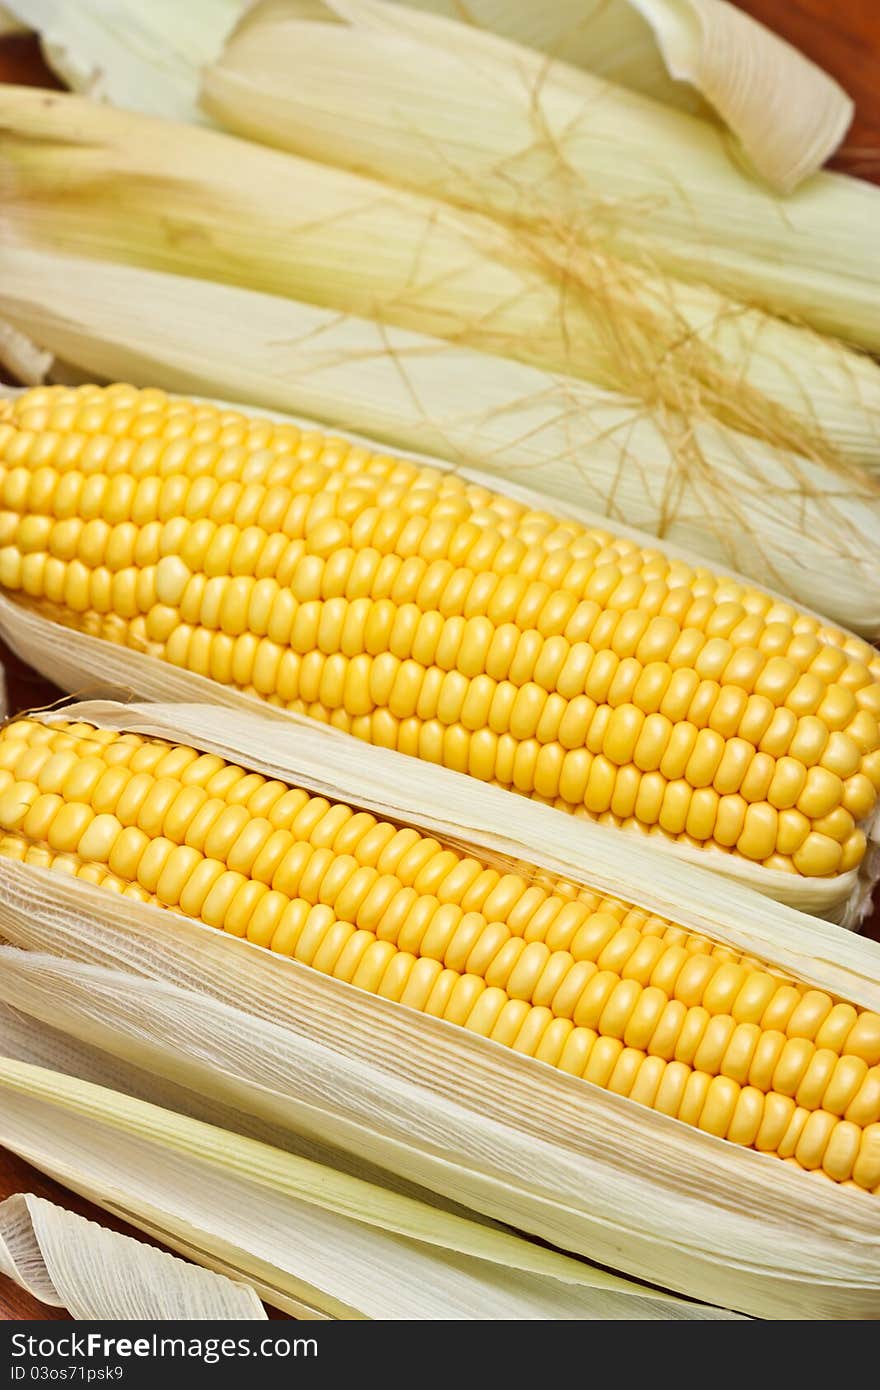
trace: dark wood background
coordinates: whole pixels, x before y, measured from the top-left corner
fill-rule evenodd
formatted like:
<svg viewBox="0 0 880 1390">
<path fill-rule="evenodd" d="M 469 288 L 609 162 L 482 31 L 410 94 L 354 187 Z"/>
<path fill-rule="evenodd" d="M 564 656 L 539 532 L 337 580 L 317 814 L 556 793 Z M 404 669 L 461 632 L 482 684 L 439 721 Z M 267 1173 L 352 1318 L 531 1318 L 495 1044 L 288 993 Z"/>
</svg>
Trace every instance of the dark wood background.
<svg viewBox="0 0 880 1390">
<path fill-rule="evenodd" d="M 880 0 L 739 0 L 739 7 L 762 20 L 809 55 L 841 81 L 856 102 L 856 118 L 834 163 L 837 169 L 880 183 Z M 127 1228 L 46 1178 L 11 1154 L 0 1150 L 0 1200 L 14 1192 L 30 1191 L 49 1198 L 120 1230 Z M 57 86 L 41 59 L 37 43 L 26 36 L 0 40 L 0 81 Z M 5 652 L 0 653 L 6 667 L 11 710 L 37 706 L 53 698 L 51 687 Z M 0 1277 L 0 1319 L 66 1319 L 67 1314 L 39 1303 Z M 880 936 L 880 916 L 875 915 L 870 934 Z"/>
</svg>

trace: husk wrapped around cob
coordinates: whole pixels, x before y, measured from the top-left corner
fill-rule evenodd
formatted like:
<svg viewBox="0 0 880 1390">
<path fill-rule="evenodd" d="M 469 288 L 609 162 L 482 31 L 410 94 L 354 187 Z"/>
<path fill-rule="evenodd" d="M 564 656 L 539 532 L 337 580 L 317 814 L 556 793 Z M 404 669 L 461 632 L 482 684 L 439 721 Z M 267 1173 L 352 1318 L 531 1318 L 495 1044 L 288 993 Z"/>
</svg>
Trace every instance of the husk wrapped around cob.
<svg viewBox="0 0 880 1390">
<path fill-rule="evenodd" d="M 46 850 L 34 836 L 8 830 L 0 857 L 0 933 L 20 950 L 4 954 L 0 996 L 28 1014 L 119 1057 L 267 1121 L 340 1148 L 460 1202 L 601 1261 L 651 1281 L 760 1316 L 870 1316 L 876 1309 L 876 1197 L 841 1184 L 840 1158 L 824 1158 L 837 1182 L 798 1169 L 821 1161 L 815 1136 L 839 1124 L 832 1112 L 806 1110 L 807 1070 L 823 1066 L 834 1034 L 843 1050 L 840 1074 L 822 1073 L 834 1087 L 879 1047 L 877 946 L 812 919 L 658 856 L 649 845 L 635 857 L 598 826 L 560 837 L 548 812 L 516 802 L 507 815 L 491 787 L 455 795 L 455 778 L 429 767 L 398 777 L 395 756 L 340 743 L 329 731 L 288 732 L 262 719 L 189 706 L 115 707 L 93 703 L 41 717 L 61 740 L 54 753 L 33 722 L 11 727 L 4 740 L 58 755 L 81 742 L 109 756 L 121 730 L 138 730 L 148 743 L 125 736 L 126 755 L 222 776 L 227 796 L 266 799 L 286 795 L 321 814 L 311 822 L 375 834 L 364 811 L 374 806 L 412 850 L 421 834 L 448 871 L 457 856 L 443 841 L 495 868 L 493 882 L 540 895 L 561 878 L 591 888 L 568 900 L 568 914 L 583 902 L 590 924 L 609 915 L 618 935 L 658 914 L 701 949 L 683 955 L 721 990 L 760 987 L 781 1027 L 789 1030 L 784 1066 L 806 1068 L 794 1101 L 783 1100 L 797 1163 L 720 1138 L 711 1118 L 729 1081 L 727 1067 L 698 1085 L 706 1115 L 673 1117 L 621 1082 L 635 1050 L 612 1039 L 610 1014 L 592 1033 L 596 1068 L 608 1049 L 620 1065 L 603 1079 L 588 1061 L 585 1074 L 565 1075 L 590 1027 L 576 1022 L 562 1059 L 534 1052 L 512 978 L 498 1025 L 517 1013 L 524 1037 L 480 1036 L 478 1022 L 427 1014 L 392 982 L 401 961 L 389 941 L 378 940 L 361 973 L 332 975 L 307 947 L 259 944 L 262 917 L 252 916 L 247 940 L 236 939 L 232 912 L 225 932 L 149 901 L 147 862 L 136 884 L 118 858 L 89 857 L 104 827 L 96 822 L 80 858 Z M 854 1179 L 872 1183 L 877 1123 L 867 1128 Z M 376 994 L 364 972 L 378 950 L 390 974 Z M 880 1103 L 864 1061 L 864 1116 Z M 639 973 L 634 960 L 618 983 L 631 990 Z M 630 915 L 614 918 L 611 902 L 619 893 Z M 641 940 L 671 950 L 648 926 Z M 264 778 L 222 767 L 227 758 Z M 191 749 L 220 753 L 199 764 Z M 328 805 L 343 792 L 346 814 Z M 304 789 L 294 795 L 268 776 Z M 167 854 L 159 839 L 149 855 Z"/>
<path fill-rule="evenodd" d="M 858 922 L 872 884 L 880 738 L 876 653 L 867 643 L 736 578 L 713 573 L 628 531 L 608 532 L 576 507 L 556 519 L 526 490 L 489 491 L 480 475 L 376 452 L 362 441 L 119 385 L 27 391 L 7 404 L 2 429 L 2 629 L 15 650 L 69 690 L 93 686 L 96 669 L 113 689 L 267 706 L 331 724 L 342 731 L 537 798 L 562 811 L 662 837 L 674 852 L 851 923 Z"/>
</svg>

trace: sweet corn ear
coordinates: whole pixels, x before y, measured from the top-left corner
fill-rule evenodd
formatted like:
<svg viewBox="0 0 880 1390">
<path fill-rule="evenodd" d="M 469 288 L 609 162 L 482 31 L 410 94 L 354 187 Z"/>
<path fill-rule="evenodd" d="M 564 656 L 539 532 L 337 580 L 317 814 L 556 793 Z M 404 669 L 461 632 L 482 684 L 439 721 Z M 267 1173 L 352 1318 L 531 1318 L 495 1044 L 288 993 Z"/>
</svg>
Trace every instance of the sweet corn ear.
<svg viewBox="0 0 880 1390">
<path fill-rule="evenodd" d="M 779 974 L 758 961 L 621 901 L 536 870 L 512 873 L 414 830 L 265 777 L 190 747 L 81 723 L 20 719 L 0 732 L 0 854 L 77 877 L 190 917 L 397 1003 L 451 1022 L 737 1144 L 754 1148 L 865 1191 L 880 1191 L 880 1016 Z"/>
<path fill-rule="evenodd" d="M 555 517 L 445 471 L 289 424 L 118 385 L 35 388 L 0 406 L 0 586 L 51 618 L 338 727 L 366 741 L 428 760 L 578 814 L 811 879 L 838 876 L 860 866 L 880 787 L 880 657 L 867 643 L 753 587 L 606 530 Z"/>
</svg>

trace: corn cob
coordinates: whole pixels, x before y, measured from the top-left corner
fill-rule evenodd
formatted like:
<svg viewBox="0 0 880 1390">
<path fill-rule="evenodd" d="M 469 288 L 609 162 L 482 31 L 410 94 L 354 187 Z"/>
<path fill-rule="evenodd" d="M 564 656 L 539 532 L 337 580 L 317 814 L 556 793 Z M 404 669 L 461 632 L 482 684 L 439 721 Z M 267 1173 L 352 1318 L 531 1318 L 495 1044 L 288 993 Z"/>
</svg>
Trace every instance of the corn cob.
<svg viewBox="0 0 880 1390">
<path fill-rule="evenodd" d="M 507 873 L 418 832 L 265 777 L 190 747 L 76 723 L 20 719 L 0 733 L 0 854 L 78 877 L 202 921 L 363 989 L 456 1024 L 738 1144 L 753 1147 L 850 1186 L 880 1193 L 880 1017 L 770 971 L 763 963 L 612 898 L 534 870 Z"/>
<path fill-rule="evenodd" d="M 6 404 L 0 417 L 0 585 L 55 619 L 323 721 L 369 742 L 426 759 L 576 813 L 807 877 L 831 877 L 860 865 L 880 786 L 880 658 L 868 644 L 749 585 L 600 529 L 557 519 L 448 473 L 283 423 L 121 386 L 35 389 Z"/>
</svg>

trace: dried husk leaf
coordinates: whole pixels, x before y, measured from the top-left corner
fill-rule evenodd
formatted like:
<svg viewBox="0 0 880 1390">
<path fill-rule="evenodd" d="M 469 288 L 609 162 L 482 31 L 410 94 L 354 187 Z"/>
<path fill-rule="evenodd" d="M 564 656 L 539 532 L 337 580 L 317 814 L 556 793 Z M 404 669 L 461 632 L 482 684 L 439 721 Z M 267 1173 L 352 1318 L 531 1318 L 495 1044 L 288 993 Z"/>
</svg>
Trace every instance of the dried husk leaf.
<svg viewBox="0 0 880 1390">
<path fill-rule="evenodd" d="M 780 192 L 787 193 L 820 168 L 841 142 L 853 116 L 853 104 L 839 84 L 803 55 L 755 19 L 724 0 L 557 0 L 553 5 L 537 6 L 518 0 L 404 0 L 408 6 L 490 31 L 675 107 L 721 120 L 739 141 L 755 170 Z M 316 18 L 346 15 L 346 0 L 262 0 L 255 19 Z"/>
<path fill-rule="evenodd" d="M 650 26 L 630 0 L 553 0 L 553 4 L 536 4 L 531 0 L 402 0 L 410 8 L 427 12 L 489 31 L 590 72 L 605 79 L 681 109 L 707 115 L 711 110 L 692 86 L 672 77 Z M 307 5 L 317 14 L 328 8 L 319 0 L 262 0 L 261 13 L 306 15 Z"/>
<path fill-rule="evenodd" d="M 200 67 L 218 55 L 224 39 L 246 6 L 247 0 L 152 0 L 44 0 L 6 0 L 10 20 L 39 33 L 46 62 L 68 86 L 91 97 L 132 110 L 197 122 L 207 121 L 197 102 Z"/>
<path fill-rule="evenodd" d="M 262 1292 L 279 1294 L 336 1317 L 426 1318 L 640 1316 L 689 1317 L 690 1306 L 533 1244 L 499 1227 L 458 1216 L 306 1160 L 296 1155 L 75 1077 L 3 1056 L 0 1060 L 0 1089 L 5 1094 L 0 1134 L 9 1146 L 67 1184 L 123 1211 L 227 1265 L 237 1264 L 246 1276 L 252 1271 Z M 713 1310 L 695 1309 L 695 1317 L 716 1315 Z"/>
<path fill-rule="evenodd" d="M 87 94 L 121 108 L 194 121 L 207 119 L 198 106 L 199 69 L 218 54 L 225 38 L 248 5 L 248 0 L 191 0 L 184 9 L 172 0 L 77 0 L 75 7 L 62 0 L 10 0 L 0 11 L 0 34 L 24 32 L 30 27 L 40 33 L 46 62 L 72 90 Z M 691 85 L 671 79 L 651 30 L 627 0 L 555 0 L 554 6 L 535 6 L 528 0 L 468 0 L 466 7 L 457 0 L 408 0 L 412 7 L 426 9 L 490 29 L 689 111 L 705 106 Z M 288 0 L 278 0 L 279 11 Z"/>
<path fill-rule="evenodd" d="M 311 2 L 301 22 L 295 4 L 247 14 L 218 61 L 204 70 L 203 99 L 207 111 L 228 128 L 317 159 L 351 168 L 556 236 L 560 243 L 593 253 L 596 248 L 671 272 L 773 313 L 787 315 L 869 349 L 880 348 L 880 282 L 873 245 L 880 191 L 838 174 L 817 174 L 786 199 L 759 183 L 739 164 L 738 147 L 721 128 L 479 29 L 375 0 L 325 0 L 329 22 L 320 22 Z"/>
<path fill-rule="evenodd" d="M 853 116 L 853 104 L 839 84 L 782 39 L 725 0 L 629 0 L 650 26 L 672 77 L 689 83 L 702 93 L 740 143 L 753 168 L 774 188 L 786 195 L 819 169 L 842 142 Z"/>
<path fill-rule="evenodd" d="M 797 157 L 800 176 L 817 168 L 835 144 L 835 131 L 847 123 L 852 107 L 836 84 L 752 18 L 730 10 L 723 0 L 556 0 L 552 6 L 538 6 L 522 0 L 409 0 L 409 7 L 426 10 L 500 34 L 671 105 L 708 116 L 717 111 L 748 144 L 754 121 L 761 157 L 769 140 L 781 153 L 789 179 Z M 193 0 L 183 9 L 171 0 L 78 0 L 76 7 L 59 0 L 11 0 L 0 12 L 0 34 L 34 29 L 41 35 L 45 59 L 69 87 L 122 108 L 193 121 L 205 121 L 197 99 L 200 67 L 214 59 L 238 18 L 248 9 L 247 0 Z M 265 0 L 261 8 L 283 16 L 328 13 L 319 0 Z M 771 102 L 781 88 L 786 98 L 775 106 L 772 129 L 768 132 L 762 104 L 768 92 L 767 76 L 781 64 L 787 80 L 769 89 Z M 734 40 L 728 53 L 726 38 L 732 30 Z"/>
<path fill-rule="evenodd" d="M 880 592 L 876 538 L 880 517 L 877 479 L 852 469 L 837 470 L 748 438 L 708 419 L 696 420 L 503 358 L 297 302 L 179 276 L 10 248 L 4 251 L 9 283 L 0 283 L 0 313 L 61 360 L 65 380 L 73 362 L 81 375 L 230 398 L 349 429 L 415 453 L 441 456 L 456 465 L 475 466 L 505 486 L 525 483 L 565 515 L 573 505 L 654 536 L 786 593 L 805 605 L 813 601 L 817 573 L 823 576 L 822 606 L 831 617 L 868 636 L 880 632 Z M 236 353 L 228 351 L 228 324 L 236 324 Z"/>
<path fill-rule="evenodd" d="M 140 117 L 67 96 L 3 87 L 0 91 L 0 194 L 7 198 L 1 225 L 20 246 L 134 264 L 266 291 L 509 357 L 637 397 L 656 410 L 672 409 L 692 420 L 711 418 L 834 467 L 877 458 L 880 427 L 880 368 L 869 359 L 698 286 L 690 285 L 539 228 L 506 226 L 494 219 L 215 132 Z"/>
<path fill-rule="evenodd" d="M 169 1254 L 108 1229 L 33 1194 L 15 1194 L 0 1204 L 0 1271 L 44 1303 L 65 1308 L 77 1319 L 209 1321 L 265 1320 L 266 1314 L 253 1289 L 223 1276 L 200 1269 Z"/>
<path fill-rule="evenodd" d="M 493 32 L 659 101 L 727 124 L 752 160 L 753 167 L 785 193 L 818 169 L 836 148 L 852 118 L 852 103 L 837 83 L 812 62 L 755 19 L 724 0 L 554 0 L 554 4 L 536 5 L 528 0 L 405 0 L 406 5 Z M 259 12 L 284 16 L 328 13 L 322 0 L 262 0 Z"/>
</svg>

